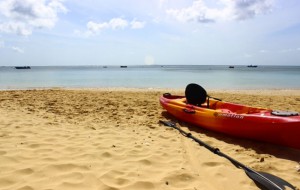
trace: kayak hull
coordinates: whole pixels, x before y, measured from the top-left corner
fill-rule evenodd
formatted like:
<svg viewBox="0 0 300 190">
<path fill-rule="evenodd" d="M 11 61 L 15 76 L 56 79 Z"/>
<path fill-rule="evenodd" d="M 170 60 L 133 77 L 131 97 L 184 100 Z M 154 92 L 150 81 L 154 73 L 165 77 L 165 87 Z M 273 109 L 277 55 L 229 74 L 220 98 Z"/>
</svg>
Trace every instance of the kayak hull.
<svg viewBox="0 0 300 190">
<path fill-rule="evenodd" d="M 277 116 L 272 114 L 272 110 L 263 108 L 258 108 L 215 100 L 209 100 L 209 109 L 206 103 L 201 106 L 188 105 L 184 96 L 173 96 L 168 94 L 160 97 L 160 103 L 164 109 L 165 109 L 172 115 L 178 119 L 195 125 L 206 129 L 226 134 L 237 137 L 273 143 L 298 149 L 300 149 L 300 115 L 288 116 Z"/>
</svg>

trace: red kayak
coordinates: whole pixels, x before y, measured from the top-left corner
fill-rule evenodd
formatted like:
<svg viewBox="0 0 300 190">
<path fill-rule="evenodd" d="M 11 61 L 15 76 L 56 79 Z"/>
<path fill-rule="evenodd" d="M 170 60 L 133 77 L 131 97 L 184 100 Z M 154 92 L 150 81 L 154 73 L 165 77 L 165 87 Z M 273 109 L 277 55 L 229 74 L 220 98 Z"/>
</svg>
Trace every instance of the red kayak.
<svg viewBox="0 0 300 190">
<path fill-rule="evenodd" d="M 176 96 L 167 93 L 160 97 L 160 103 L 164 109 L 166 109 L 170 114 L 183 121 L 211 130 L 237 137 L 244 138 L 273 143 L 298 149 L 300 149 L 300 115 L 296 112 L 275 111 L 270 109 L 255 107 L 226 102 L 216 99 L 210 98 L 207 96 L 205 91 L 198 93 L 193 93 L 198 87 L 192 84 L 192 96 L 187 87 L 186 92 L 186 96 Z"/>
</svg>

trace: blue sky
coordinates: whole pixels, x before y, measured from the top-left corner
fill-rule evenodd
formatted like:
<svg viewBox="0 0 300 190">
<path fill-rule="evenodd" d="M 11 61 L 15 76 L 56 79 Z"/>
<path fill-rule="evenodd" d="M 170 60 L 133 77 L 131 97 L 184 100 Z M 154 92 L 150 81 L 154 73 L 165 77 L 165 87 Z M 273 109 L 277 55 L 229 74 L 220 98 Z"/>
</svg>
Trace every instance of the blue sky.
<svg viewBox="0 0 300 190">
<path fill-rule="evenodd" d="M 246 65 L 250 64 L 267 65 L 300 65 L 300 0 L 281 1 L 277 0 L 155 0 L 148 1 L 136 0 L 10 0 L 0 0 L 0 66 L 29 65 L 123 65 L 178 64 L 221 65 Z"/>
</svg>

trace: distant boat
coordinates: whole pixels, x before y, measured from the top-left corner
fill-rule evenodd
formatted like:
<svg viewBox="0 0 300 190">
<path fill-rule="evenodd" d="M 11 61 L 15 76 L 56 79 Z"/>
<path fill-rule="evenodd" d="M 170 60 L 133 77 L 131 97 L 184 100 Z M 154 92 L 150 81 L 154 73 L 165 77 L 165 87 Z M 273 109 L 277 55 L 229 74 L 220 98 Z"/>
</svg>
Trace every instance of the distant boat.
<svg viewBox="0 0 300 190">
<path fill-rule="evenodd" d="M 127 68 L 127 66 L 120 66 L 120 68 Z"/>
<path fill-rule="evenodd" d="M 259 66 L 255 65 L 248 65 L 247 67 L 251 68 L 255 68 Z"/>
<path fill-rule="evenodd" d="M 229 68 L 234 68 L 234 66 L 229 66 Z"/>
<path fill-rule="evenodd" d="M 15 69 L 31 69 L 31 67 L 29 66 L 16 66 Z"/>
</svg>

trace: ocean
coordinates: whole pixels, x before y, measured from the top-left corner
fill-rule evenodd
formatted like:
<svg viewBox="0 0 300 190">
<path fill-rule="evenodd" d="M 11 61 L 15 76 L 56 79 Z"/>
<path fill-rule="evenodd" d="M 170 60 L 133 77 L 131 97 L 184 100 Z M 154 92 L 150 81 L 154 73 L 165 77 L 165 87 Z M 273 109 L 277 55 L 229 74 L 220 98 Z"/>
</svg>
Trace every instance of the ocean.
<svg viewBox="0 0 300 190">
<path fill-rule="evenodd" d="M 231 68 L 227 65 L 168 65 L 135 66 L 126 66 L 32 66 L 31 69 L 16 69 L 13 67 L 0 67 L 0 90 L 19 89 L 56 88 L 104 88 L 108 87 L 117 88 L 185 88 L 188 83 L 197 83 L 207 89 L 227 89 L 231 90 L 246 89 L 300 89 L 300 66 L 267 66 L 249 67 L 242 65 L 235 66 Z"/>
</svg>

